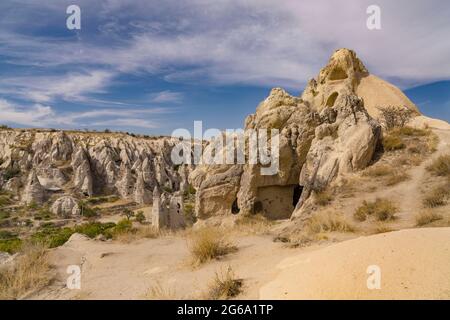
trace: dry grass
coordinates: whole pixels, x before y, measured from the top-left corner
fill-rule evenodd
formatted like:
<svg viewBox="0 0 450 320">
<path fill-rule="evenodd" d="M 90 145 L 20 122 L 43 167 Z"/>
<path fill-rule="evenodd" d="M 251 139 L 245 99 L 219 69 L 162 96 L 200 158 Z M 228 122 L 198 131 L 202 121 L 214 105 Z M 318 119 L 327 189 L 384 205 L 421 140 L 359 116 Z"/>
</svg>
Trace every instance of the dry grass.
<svg viewBox="0 0 450 320">
<path fill-rule="evenodd" d="M 442 220 L 443 218 L 443 216 L 430 210 L 426 210 L 428 211 L 424 211 L 416 215 L 416 226 L 421 226 L 429 224 L 435 221 Z"/>
<path fill-rule="evenodd" d="M 421 155 L 415 154 L 403 154 L 394 160 L 393 164 L 395 167 L 404 166 L 417 166 L 421 164 L 423 160 L 423 158 Z"/>
<path fill-rule="evenodd" d="M 382 177 L 386 179 L 386 186 L 392 186 L 407 180 L 411 177 L 407 173 L 398 171 L 389 165 L 382 164 L 380 165 L 376 165 L 368 168 L 364 171 L 362 175 L 368 177 L 378 178 Z"/>
<path fill-rule="evenodd" d="M 237 296 L 241 293 L 243 281 L 244 280 L 236 278 L 236 277 L 231 267 L 228 267 L 226 271 L 216 272 L 215 276 L 210 285 L 209 286 L 207 293 L 204 298 L 211 300 L 224 300 L 232 298 Z"/>
<path fill-rule="evenodd" d="M 157 282 L 156 284 L 149 289 L 145 296 L 146 299 L 151 300 L 175 300 L 176 298 L 176 293 L 175 288 L 162 286 L 160 282 Z"/>
<path fill-rule="evenodd" d="M 437 176 L 439 176 L 450 177 L 450 154 L 446 154 L 448 155 L 442 155 L 440 156 L 431 163 L 427 168 L 428 171 Z"/>
<path fill-rule="evenodd" d="M 378 234 L 392 232 L 396 230 L 394 229 L 393 229 L 387 226 L 383 225 L 379 224 L 381 225 L 377 225 L 373 232 L 373 234 Z"/>
<path fill-rule="evenodd" d="M 391 166 L 387 165 L 377 165 L 367 168 L 362 174 L 363 176 L 370 177 L 382 177 L 390 175 L 394 175 L 395 171 Z"/>
<path fill-rule="evenodd" d="M 241 216 L 236 220 L 235 227 L 235 231 L 245 234 L 263 234 L 268 233 L 271 228 L 274 224 L 274 222 L 268 219 L 259 213 L 255 215 L 245 215 Z"/>
<path fill-rule="evenodd" d="M 389 200 L 385 199 L 377 199 L 373 202 L 363 201 L 362 206 L 358 207 L 354 214 L 354 218 L 359 221 L 365 221 L 370 217 L 374 217 L 378 221 L 387 221 L 395 219 L 395 214 L 398 210 L 396 206 Z"/>
<path fill-rule="evenodd" d="M 210 260 L 217 259 L 229 253 L 236 251 L 237 249 L 234 245 L 230 243 L 224 231 L 218 228 L 208 227 L 203 228 L 192 232 L 188 240 L 188 244 L 193 264 L 198 265 L 202 264 Z"/>
<path fill-rule="evenodd" d="M 354 232 L 355 228 L 348 222 L 342 214 L 331 211 L 324 211 L 312 215 L 312 216 L 308 221 L 306 227 L 308 234 L 319 234 L 329 232 Z"/>
<path fill-rule="evenodd" d="M 324 191 L 317 192 L 315 193 L 314 198 L 315 203 L 320 206 L 326 206 L 330 204 L 333 200 L 334 199 L 332 195 L 326 190 L 322 190 Z"/>
<path fill-rule="evenodd" d="M 43 287 L 49 283 L 50 279 L 49 273 L 50 269 L 46 248 L 42 245 L 36 244 L 25 244 L 22 252 L 12 265 L 4 266 L 0 271 L 0 299 L 18 299 L 31 292 Z"/>
<path fill-rule="evenodd" d="M 386 184 L 387 186 L 391 186 L 395 185 L 399 183 L 410 179 L 410 177 L 407 173 L 403 172 L 395 172 L 395 173 L 388 177 L 387 176 Z"/>
<path fill-rule="evenodd" d="M 402 139 L 398 135 L 392 134 L 388 134 L 383 137 L 382 142 L 382 143 L 384 150 L 389 151 L 393 151 L 403 149 L 406 147 Z"/>
<path fill-rule="evenodd" d="M 423 200 L 423 204 L 424 206 L 429 208 L 433 208 L 446 205 L 447 201 L 450 196 L 450 183 L 446 183 L 444 184 L 436 187 L 430 190 L 425 196 Z"/>
</svg>

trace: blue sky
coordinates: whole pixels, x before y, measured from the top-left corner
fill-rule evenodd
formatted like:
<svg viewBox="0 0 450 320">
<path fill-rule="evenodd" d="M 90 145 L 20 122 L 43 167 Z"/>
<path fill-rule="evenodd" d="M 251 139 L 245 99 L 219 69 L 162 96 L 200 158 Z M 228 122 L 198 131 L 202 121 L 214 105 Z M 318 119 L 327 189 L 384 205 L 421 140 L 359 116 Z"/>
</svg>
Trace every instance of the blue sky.
<svg viewBox="0 0 450 320">
<path fill-rule="evenodd" d="M 293 94 L 300 95 L 308 79 L 316 75 L 335 49 L 347 47 L 355 50 L 371 72 L 401 87 L 426 114 L 450 121 L 449 103 L 450 58 L 450 2 L 437 0 L 429 1 L 376 1 L 381 8 L 382 30 L 371 31 L 366 28 L 366 8 L 375 1 L 348 0 L 344 8 L 339 1 L 317 0 L 313 1 L 223 0 L 162 1 L 140 0 L 2 0 L 0 4 L 0 122 L 19 127 L 87 128 L 101 130 L 105 128 L 151 134 L 169 134 L 176 128 L 192 129 L 194 120 L 202 120 L 205 128 L 242 128 L 245 116 L 254 112 L 258 103 L 266 97 L 272 87 L 283 87 Z M 81 7 L 81 30 L 67 30 L 66 25 L 66 7 L 75 3 Z"/>
</svg>

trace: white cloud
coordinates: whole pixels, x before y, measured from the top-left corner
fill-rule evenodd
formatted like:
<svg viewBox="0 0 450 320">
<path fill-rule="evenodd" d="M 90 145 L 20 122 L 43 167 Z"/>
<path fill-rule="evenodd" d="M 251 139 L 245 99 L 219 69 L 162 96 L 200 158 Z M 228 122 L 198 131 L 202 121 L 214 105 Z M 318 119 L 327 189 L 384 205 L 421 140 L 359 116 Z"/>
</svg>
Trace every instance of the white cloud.
<svg viewBox="0 0 450 320">
<path fill-rule="evenodd" d="M 164 90 L 166 91 L 162 91 L 155 94 L 151 94 L 151 102 L 160 103 L 169 103 L 167 102 L 174 103 L 181 103 L 183 99 L 183 93 L 179 92 L 175 92 L 168 90 Z"/>
<path fill-rule="evenodd" d="M 100 33 L 103 41 L 68 40 L 28 37 L 5 31 L 0 34 L 0 49 L 9 56 L 11 63 L 41 66 L 102 66 L 114 73 L 121 72 L 139 74 L 143 72 L 162 74 L 168 81 L 197 82 L 228 84 L 282 85 L 300 89 L 309 77 L 315 76 L 335 49 L 345 47 L 354 48 L 372 72 L 383 77 L 395 79 L 398 84 L 409 85 L 450 78 L 450 65 L 447 60 L 450 55 L 450 42 L 446 40 L 450 31 L 450 5 L 445 1 L 378 0 L 377 4 L 381 7 L 382 31 L 369 31 L 366 27 L 366 6 L 373 4 L 373 0 L 347 0 L 345 6 L 334 0 L 286 1 L 249 0 L 244 2 L 235 0 L 207 2 L 200 0 L 190 0 L 188 6 L 180 6 L 179 1 L 111 0 L 101 2 L 80 0 L 85 13 L 98 12 L 99 28 L 103 30 L 114 28 L 118 34 L 126 34 L 120 38 L 117 34 L 108 39 L 106 33 Z M 42 101 L 61 92 L 77 92 L 69 85 L 60 85 L 48 94 L 40 87 L 32 93 L 34 97 Z M 91 90 L 103 83 L 100 75 L 91 75 Z M 52 1 L 38 1 L 46 3 L 51 10 L 58 10 Z M 75 89 L 83 84 L 73 79 Z"/>
<path fill-rule="evenodd" d="M 69 101 L 81 101 L 89 99 L 85 96 L 94 93 L 99 93 L 104 92 L 105 88 L 109 85 L 113 75 L 111 72 L 99 71 L 93 71 L 85 73 L 70 73 L 66 75 L 58 76 L 34 76 L 12 77 L 5 77 L 0 80 L 1 87 L 0 92 L 12 94 L 37 102 L 49 102 L 57 98 Z"/>
<path fill-rule="evenodd" d="M 100 109 L 83 112 L 76 112 L 64 113 L 58 112 L 51 107 L 39 104 L 35 104 L 30 106 L 19 106 L 0 98 L 0 123 L 12 123 L 25 126 L 38 127 L 57 127 L 61 126 L 74 128 L 78 127 L 93 126 L 129 127 L 140 128 L 157 128 L 161 126 L 159 121 L 147 119 L 148 116 L 156 115 L 160 115 L 171 112 L 171 109 L 163 108 L 131 109 Z"/>
</svg>

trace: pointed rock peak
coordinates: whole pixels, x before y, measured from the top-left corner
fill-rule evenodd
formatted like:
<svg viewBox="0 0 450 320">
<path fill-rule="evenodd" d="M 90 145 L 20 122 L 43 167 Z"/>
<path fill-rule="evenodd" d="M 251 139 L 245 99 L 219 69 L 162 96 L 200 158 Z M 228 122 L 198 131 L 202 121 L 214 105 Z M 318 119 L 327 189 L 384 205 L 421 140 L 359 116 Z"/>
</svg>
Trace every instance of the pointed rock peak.
<svg viewBox="0 0 450 320">
<path fill-rule="evenodd" d="M 28 179 L 28 184 L 31 185 L 40 185 L 40 182 L 37 175 L 35 170 L 33 168 L 30 172 Z"/>
<path fill-rule="evenodd" d="M 157 186 L 156 185 L 153 191 L 153 197 L 159 197 L 160 195 L 160 194 L 159 190 Z"/>
<path fill-rule="evenodd" d="M 363 76 L 368 75 L 368 71 L 364 65 L 353 50 L 344 48 L 335 51 L 331 57 L 328 63 L 321 71 L 318 79 L 319 83 L 323 83 L 328 80 L 334 81 L 335 80 L 343 80 L 357 76 Z"/>
</svg>

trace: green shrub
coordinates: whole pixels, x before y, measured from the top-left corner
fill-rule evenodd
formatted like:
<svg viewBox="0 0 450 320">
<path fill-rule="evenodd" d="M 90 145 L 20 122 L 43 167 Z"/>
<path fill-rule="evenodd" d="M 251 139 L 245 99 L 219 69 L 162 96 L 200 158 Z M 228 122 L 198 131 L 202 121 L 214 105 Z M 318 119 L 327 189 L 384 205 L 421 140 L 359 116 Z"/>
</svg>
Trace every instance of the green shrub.
<svg viewBox="0 0 450 320">
<path fill-rule="evenodd" d="M 17 234 L 7 230 L 0 230 L 0 240 L 8 240 L 10 239 L 17 238 Z"/>
<path fill-rule="evenodd" d="M 7 181 L 19 175 L 20 173 L 20 169 L 16 168 L 12 168 L 10 167 L 6 169 L 5 170 L 3 173 L 3 178 Z"/>
<path fill-rule="evenodd" d="M 74 232 L 74 230 L 68 227 L 64 228 L 51 227 L 47 227 L 37 232 L 31 236 L 31 240 L 35 243 L 42 243 L 50 248 L 54 248 L 63 245 L 70 237 Z"/>
<path fill-rule="evenodd" d="M 99 235 L 102 234 L 106 236 L 108 238 L 110 237 L 110 233 L 106 231 L 108 230 L 115 227 L 115 223 L 107 223 L 93 222 L 89 222 L 91 223 L 86 223 L 75 227 L 75 232 L 83 234 L 89 237 L 90 238 L 94 238 Z"/>
<path fill-rule="evenodd" d="M 146 218 L 143 212 L 144 211 L 138 211 L 135 217 L 136 221 L 137 221 L 142 224 L 143 223 L 145 222 Z"/>
<path fill-rule="evenodd" d="M 22 241 L 18 238 L 12 238 L 14 239 L 0 240 L 0 252 L 6 252 L 10 254 L 13 254 L 21 250 L 22 245 Z"/>
</svg>

